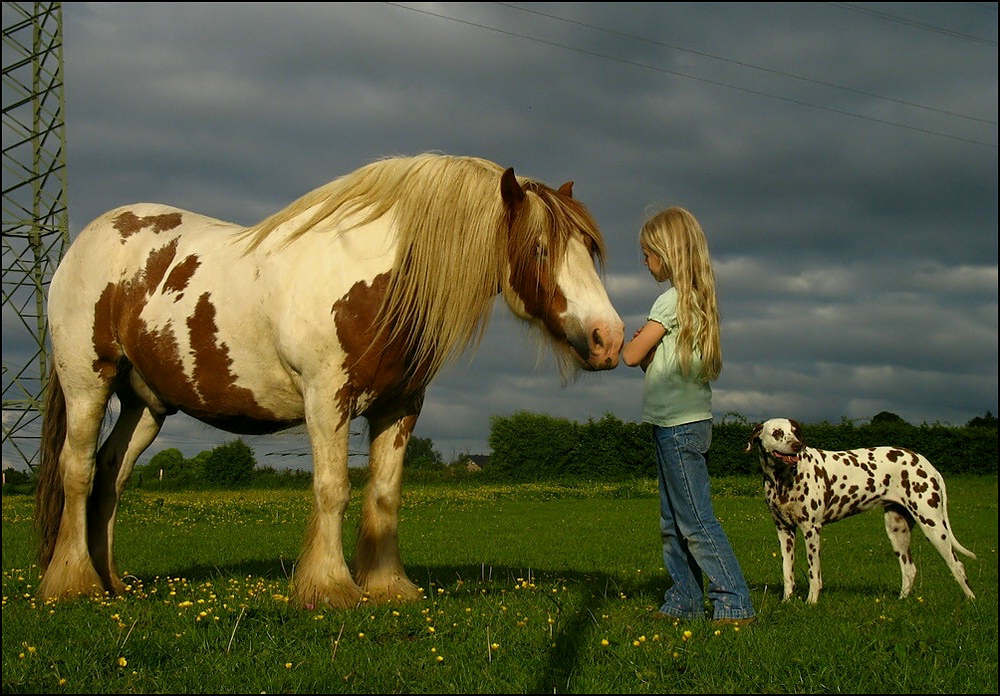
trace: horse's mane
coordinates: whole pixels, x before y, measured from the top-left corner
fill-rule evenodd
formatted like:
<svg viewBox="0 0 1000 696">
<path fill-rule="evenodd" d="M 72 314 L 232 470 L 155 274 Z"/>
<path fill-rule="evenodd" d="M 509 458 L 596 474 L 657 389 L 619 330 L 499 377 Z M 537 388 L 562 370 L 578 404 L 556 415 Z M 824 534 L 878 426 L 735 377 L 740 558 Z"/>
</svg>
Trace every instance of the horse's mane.
<svg viewBox="0 0 1000 696">
<path fill-rule="evenodd" d="M 391 213 L 399 239 L 389 286 L 379 317 L 390 341 L 404 331 L 416 364 L 429 368 L 427 375 L 433 375 L 444 362 L 482 339 L 493 300 L 501 288 L 508 252 L 513 257 L 534 258 L 538 231 L 546 228 L 537 224 L 514 225 L 510 231 L 519 238 L 509 238 L 507 213 L 499 190 L 503 168 L 483 158 L 428 154 L 380 159 L 309 193 L 242 233 L 252 250 L 279 228 L 312 209 L 312 213 L 282 237 L 285 245 L 308 233 L 343 229 L 342 225 L 360 226 Z M 603 264 L 604 245 L 595 223 L 582 205 L 531 179 L 518 177 L 531 206 L 529 219 L 548 218 L 551 268 L 559 262 L 572 231 L 582 232 L 594 257 Z"/>
</svg>

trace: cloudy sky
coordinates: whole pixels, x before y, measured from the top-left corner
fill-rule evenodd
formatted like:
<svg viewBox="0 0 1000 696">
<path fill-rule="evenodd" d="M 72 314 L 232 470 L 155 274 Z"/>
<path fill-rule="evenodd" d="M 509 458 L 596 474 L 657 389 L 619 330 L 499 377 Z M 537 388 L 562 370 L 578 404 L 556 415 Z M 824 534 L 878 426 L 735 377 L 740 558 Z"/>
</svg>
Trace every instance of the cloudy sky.
<svg viewBox="0 0 1000 696">
<path fill-rule="evenodd" d="M 306 192 L 379 157 L 428 151 L 481 156 L 557 187 L 568 179 L 601 226 L 609 247 L 606 285 L 630 336 L 661 289 L 644 270 L 636 243 L 638 227 L 651 208 L 676 204 L 690 209 L 704 225 L 715 263 L 723 324 L 724 371 L 713 389 L 716 418 L 735 412 L 753 421 L 779 415 L 811 422 L 867 419 L 886 409 L 912 422 L 961 424 L 988 411 L 997 414 L 997 3 L 65 3 L 63 7 L 67 152 L 71 234 L 111 207 L 139 201 L 162 202 L 250 226 Z M 417 429 L 448 460 L 462 452 L 487 453 L 491 418 L 524 409 L 581 421 L 611 413 L 624 420 L 640 419 L 642 372 L 624 366 L 562 386 L 555 366 L 499 301 L 482 347 L 442 373 L 431 387 Z M 235 437 L 177 415 L 145 456 L 174 445 L 191 455 Z M 248 440 L 267 464 L 308 468 L 306 451 L 303 433 Z M 4 317 L 4 361 L 15 330 Z"/>
</svg>

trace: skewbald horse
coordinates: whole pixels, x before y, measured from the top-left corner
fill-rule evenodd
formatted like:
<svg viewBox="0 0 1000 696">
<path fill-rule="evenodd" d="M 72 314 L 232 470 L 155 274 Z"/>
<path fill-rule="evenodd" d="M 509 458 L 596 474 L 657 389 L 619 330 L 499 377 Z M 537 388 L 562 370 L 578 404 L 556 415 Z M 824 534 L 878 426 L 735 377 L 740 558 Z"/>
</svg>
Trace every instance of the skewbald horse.
<svg viewBox="0 0 1000 696">
<path fill-rule="evenodd" d="M 565 378 L 577 369 L 604 370 L 617 366 L 624 328 L 596 271 L 606 254 L 600 232 L 586 208 L 572 197 L 572 181 L 556 190 L 480 158 L 428 154 L 378 160 L 311 192 L 250 229 L 160 204 L 132 204 L 107 212 L 80 232 L 51 280 L 48 305 L 53 356 L 44 416 L 36 520 L 41 539 L 42 596 L 50 599 L 123 590 L 112 551 L 117 504 L 138 457 L 152 443 L 167 416 L 181 411 L 229 433 L 264 434 L 306 423 L 314 466 L 313 511 L 291 582 L 294 601 L 303 606 L 351 607 L 366 594 L 372 601 L 418 600 L 422 593 L 405 575 L 397 539 L 404 451 L 420 411 L 427 386 L 442 365 L 481 340 L 494 298 L 500 293 L 515 315 L 540 328 L 552 343 Z M 349 424 L 357 416 L 368 420 L 370 469 L 351 574 L 343 553 L 342 524 L 349 498 L 348 461 Z M 103 417 L 113 394 L 121 410 L 105 442 L 99 443 Z"/>
</svg>

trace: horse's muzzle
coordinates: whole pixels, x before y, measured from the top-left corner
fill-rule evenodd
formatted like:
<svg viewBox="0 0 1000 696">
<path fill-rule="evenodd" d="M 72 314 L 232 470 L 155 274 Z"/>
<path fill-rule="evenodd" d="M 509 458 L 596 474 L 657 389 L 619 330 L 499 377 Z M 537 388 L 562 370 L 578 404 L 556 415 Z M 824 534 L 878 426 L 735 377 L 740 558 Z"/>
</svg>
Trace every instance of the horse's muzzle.
<svg viewBox="0 0 1000 696">
<path fill-rule="evenodd" d="M 624 340 L 624 324 L 620 320 L 612 322 L 604 321 L 596 321 L 590 323 L 586 336 L 586 341 L 571 341 L 581 360 L 582 368 L 594 371 L 612 369 L 617 367 Z"/>
</svg>

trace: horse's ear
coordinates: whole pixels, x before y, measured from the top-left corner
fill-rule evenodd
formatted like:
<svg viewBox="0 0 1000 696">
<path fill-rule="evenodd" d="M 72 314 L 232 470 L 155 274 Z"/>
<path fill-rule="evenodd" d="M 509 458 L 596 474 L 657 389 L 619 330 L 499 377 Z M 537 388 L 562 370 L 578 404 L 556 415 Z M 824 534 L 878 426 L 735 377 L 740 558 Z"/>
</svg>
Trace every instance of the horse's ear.
<svg viewBox="0 0 1000 696">
<path fill-rule="evenodd" d="M 572 181 L 568 181 L 561 186 L 558 190 L 559 193 L 568 197 L 572 199 L 572 189 L 574 182 Z"/>
<path fill-rule="evenodd" d="M 515 210 L 524 200 L 525 194 L 523 189 L 517 180 L 512 167 L 503 172 L 501 179 L 500 186 L 502 198 L 506 207 L 511 211 Z"/>
</svg>

